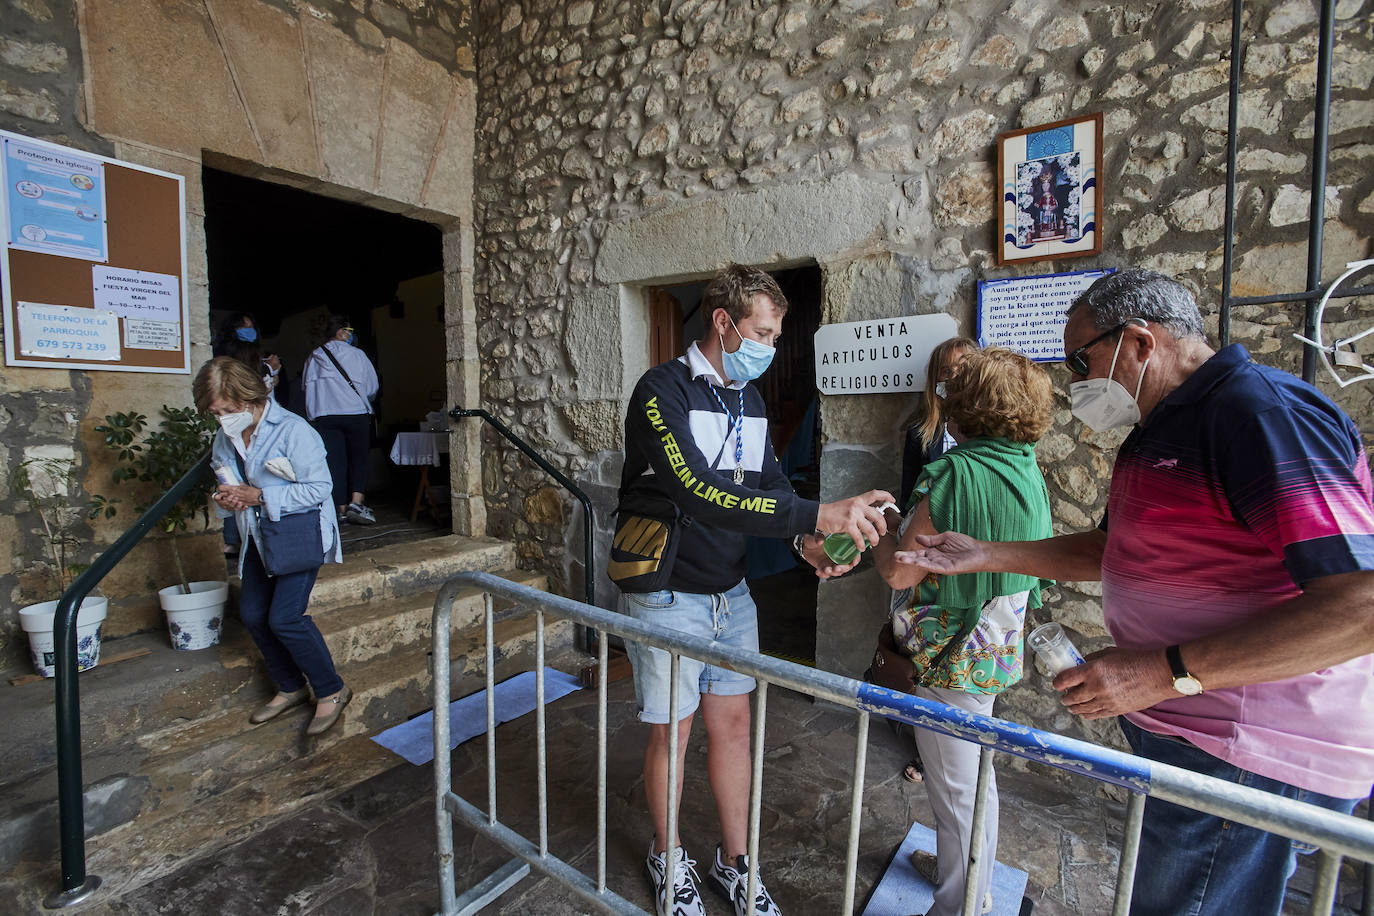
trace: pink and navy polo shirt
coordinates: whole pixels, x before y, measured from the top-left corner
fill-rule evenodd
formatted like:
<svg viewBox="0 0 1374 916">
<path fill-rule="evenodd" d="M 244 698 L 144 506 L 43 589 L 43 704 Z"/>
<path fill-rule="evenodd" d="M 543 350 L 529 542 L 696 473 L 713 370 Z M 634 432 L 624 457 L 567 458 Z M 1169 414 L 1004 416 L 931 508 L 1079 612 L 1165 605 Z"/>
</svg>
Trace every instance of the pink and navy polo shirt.
<svg viewBox="0 0 1374 916">
<path fill-rule="evenodd" d="M 1254 363 L 1242 345 L 1231 345 L 1213 356 L 1153 410 L 1120 447 L 1110 488 L 1102 576 L 1105 623 L 1118 646 L 1135 649 L 1159 648 L 1237 627 L 1301 593 L 1303 583 L 1322 577 L 1374 568 L 1374 492 L 1367 460 L 1356 424 L 1320 392 L 1290 374 Z M 1245 770 L 1336 797 L 1364 797 L 1374 781 L 1374 656 L 1365 656 L 1312 674 L 1172 699 L 1127 716 L 1136 725 L 1158 734 L 1175 735 Z M 1350 607 L 1349 614 L 1374 614 L 1374 608 Z"/>
</svg>

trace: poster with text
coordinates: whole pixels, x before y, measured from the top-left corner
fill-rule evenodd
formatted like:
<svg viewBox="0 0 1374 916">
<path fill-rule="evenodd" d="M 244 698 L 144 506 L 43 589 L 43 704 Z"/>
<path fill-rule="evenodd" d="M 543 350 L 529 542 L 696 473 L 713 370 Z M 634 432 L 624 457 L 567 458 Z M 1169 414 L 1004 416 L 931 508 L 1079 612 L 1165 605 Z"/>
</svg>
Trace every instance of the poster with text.
<svg viewBox="0 0 1374 916">
<path fill-rule="evenodd" d="M 982 281 L 978 282 L 978 339 L 980 346 L 1001 346 L 1020 352 L 1036 361 L 1058 361 L 1064 359 L 1063 336 L 1067 310 L 1078 295 L 1099 278 L 1113 272 L 1107 269 Z"/>
<path fill-rule="evenodd" d="M 100 262 L 108 260 L 105 191 L 103 165 L 99 159 L 7 137 L 4 141 L 3 171 L 5 190 L 7 243 L 12 248 Z"/>
</svg>

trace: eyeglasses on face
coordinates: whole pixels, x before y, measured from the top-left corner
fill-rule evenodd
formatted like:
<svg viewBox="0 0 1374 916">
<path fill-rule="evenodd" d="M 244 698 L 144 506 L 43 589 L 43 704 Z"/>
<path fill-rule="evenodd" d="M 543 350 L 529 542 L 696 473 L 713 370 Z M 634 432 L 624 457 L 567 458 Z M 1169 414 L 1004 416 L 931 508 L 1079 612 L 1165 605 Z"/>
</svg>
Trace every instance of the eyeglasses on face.
<svg viewBox="0 0 1374 916">
<path fill-rule="evenodd" d="M 1098 343 L 1121 331 L 1129 322 L 1124 322 L 1103 332 L 1086 343 L 1067 354 L 1064 360 L 1065 365 L 1073 374 L 1086 376 L 1090 370 L 1084 355 L 1088 350 Z"/>
</svg>

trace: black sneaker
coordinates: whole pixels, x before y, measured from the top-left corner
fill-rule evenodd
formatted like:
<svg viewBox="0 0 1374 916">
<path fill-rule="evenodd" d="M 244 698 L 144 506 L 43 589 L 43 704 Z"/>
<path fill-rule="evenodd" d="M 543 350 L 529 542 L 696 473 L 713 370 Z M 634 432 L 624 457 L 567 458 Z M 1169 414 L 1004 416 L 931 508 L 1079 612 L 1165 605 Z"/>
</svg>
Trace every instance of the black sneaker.
<svg viewBox="0 0 1374 916">
<path fill-rule="evenodd" d="M 747 856 L 739 855 L 731 865 L 724 860 L 721 847 L 717 845 L 714 860 L 708 874 L 708 882 L 714 890 L 733 905 L 736 916 L 745 916 L 748 911 L 748 891 L 749 873 Z M 755 913 L 759 916 L 780 916 L 781 911 L 771 897 L 760 878 L 757 884 L 757 891 L 755 899 Z"/>
<path fill-rule="evenodd" d="M 646 862 L 646 867 L 653 890 L 657 916 L 705 916 L 705 910 L 696 883 L 695 860 L 689 859 L 681 845 L 677 849 L 677 865 L 672 887 L 672 900 L 668 901 L 665 893 L 668 882 L 666 878 L 668 853 L 656 854 L 654 850 L 655 843 L 652 839 Z"/>
<path fill-rule="evenodd" d="M 344 515 L 344 519 L 351 524 L 368 526 L 376 524 L 376 519 L 371 509 L 366 506 L 354 503 L 350 503 L 345 509 Z"/>
</svg>

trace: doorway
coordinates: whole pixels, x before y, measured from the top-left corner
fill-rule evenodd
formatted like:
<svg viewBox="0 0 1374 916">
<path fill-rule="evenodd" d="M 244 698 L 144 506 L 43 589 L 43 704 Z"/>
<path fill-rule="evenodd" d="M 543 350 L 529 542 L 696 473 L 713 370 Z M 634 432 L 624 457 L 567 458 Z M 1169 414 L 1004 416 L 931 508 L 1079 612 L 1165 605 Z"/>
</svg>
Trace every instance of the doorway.
<svg viewBox="0 0 1374 916">
<path fill-rule="evenodd" d="M 773 363 L 755 384 L 767 407 L 773 448 L 796 493 L 808 499 L 818 499 L 820 488 L 820 424 L 814 362 L 814 332 L 820 327 L 822 279 L 820 268 L 814 264 L 772 272 L 789 303 Z M 766 654 L 813 666 L 815 657 L 817 578 L 810 566 L 797 560 L 784 539 L 750 538 L 748 582 L 759 611 L 760 650 Z M 677 356 L 702 335 L 707 316 L 701 314 L 701 300 L 707 281 L 649 289 L 651 365 Z"/>
<path fill-rule="evenodd" d="M 392 464 L 391 453 L 397 432 L 422 430 L 430 413 L 445 411 L 445 343 L 441 231 L 433 224 L 205 166 L 203 177 L 211 334 L 231 316 L 241 311 L 253 315 L 263 356 L 274 352 L 281 362 L 278 395 L 284 407 L 305 416 L 305 397 L 300 385 L 304 364 L 319 343 L 322 323 L 331 313 L 346 316 L 356 332 L 358 344 L 376 368 L 381 388 L 374 404 L 379 426 L 369 454 L 367 502 L 377 516 L 377 526 L 344 526 L 345 549 L 364 549 L 450 531 L 447 494 L 435 491 L 449 480 L 446 468 L 430 468 L 432 510 L 411 520 L 421 469 Z"/>
</svg>

